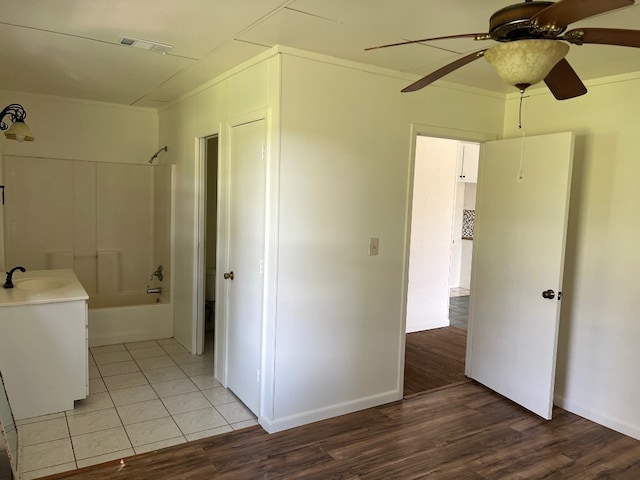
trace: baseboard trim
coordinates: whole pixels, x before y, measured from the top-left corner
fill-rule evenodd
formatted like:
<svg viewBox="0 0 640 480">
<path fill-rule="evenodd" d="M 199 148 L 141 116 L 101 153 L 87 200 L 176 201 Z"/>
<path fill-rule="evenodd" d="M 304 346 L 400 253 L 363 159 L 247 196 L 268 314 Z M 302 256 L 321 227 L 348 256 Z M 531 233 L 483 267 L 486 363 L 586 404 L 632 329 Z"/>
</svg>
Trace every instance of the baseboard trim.
<svg viewBox="0 0 640 480">
<path fill-rule="evenodd" d="M 260 424 L 268 433 L 274 433 L 308 424 L 354 412 L 400 400 L 402 399 L 402 391 L 398 390 L 394 390 L 344 403 L 338 404 L 277 419 L 270 420 L 262 416 L 258 419 Z"/>
<path fill-rule="evenodd" d="M 579 402 L 570 400 L 559 395 L 554 395 L 554 404 L 563 409 L 611 429 L 633 438 L 640 440 L 640 426 L 634 425 L 587 406 Z"/>
<path fill-rule="evenodd" d="M 408 400 L 416 397 L 444 390 L 462 385 L 473 382 L 474 380 L 468 377 L 467 379 L 438 387 L 433 388 L 425 391 L 408 394 L 403 397 L 404 400 Z"/>
<path fill-rule="evenodd" d="M 442 318 L 444 319 L 433 320 L 424 322 L 407 324 L 405 332 L 408 333 L 412 333 L 420 331 L 428 330 L 450 326 L 450 322 L 448 318 Z"/>
</svg>

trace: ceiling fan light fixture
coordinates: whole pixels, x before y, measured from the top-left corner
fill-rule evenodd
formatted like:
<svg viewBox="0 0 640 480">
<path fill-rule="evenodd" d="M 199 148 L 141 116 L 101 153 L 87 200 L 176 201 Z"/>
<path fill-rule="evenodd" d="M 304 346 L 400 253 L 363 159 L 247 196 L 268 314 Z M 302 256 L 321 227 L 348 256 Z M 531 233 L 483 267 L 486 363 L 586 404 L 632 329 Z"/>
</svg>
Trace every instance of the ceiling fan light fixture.
<svg viewBox="0 0 640 480">
<path fill-rule="evenodd" d="M 501 79 L 508 84 L 516 86 L 522 91 L 528 87 L 543 80 L 557 63 L 566 56 L 569 50 L 569 44 L 558 40 L 542 39 L 526 39 L 502 43 L 488 49 L 483 53 L 486 60 L 495 67 Z"/>
</svg>

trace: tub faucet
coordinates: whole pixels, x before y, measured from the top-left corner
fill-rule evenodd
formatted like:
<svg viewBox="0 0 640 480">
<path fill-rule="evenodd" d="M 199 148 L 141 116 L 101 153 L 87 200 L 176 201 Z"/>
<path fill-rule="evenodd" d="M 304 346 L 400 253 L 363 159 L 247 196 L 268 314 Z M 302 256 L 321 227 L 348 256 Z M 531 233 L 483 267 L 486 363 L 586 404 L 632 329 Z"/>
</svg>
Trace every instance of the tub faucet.
<svg viewBox="0 0 640 480">
<path fill-rule="evenodd" d="M 23 267 L 21 266 L 17 266 L 13 268 L 8 272 L 6 272 L 6 280 L 3 286 L 6 289 L 14 288 L 14 286 L 12 280 L 13 275 L 16 270 L 21 270 L 19 271 L 24 272 L 27 270 Z"/>
<path fill-rule="evenodd" d="M 163 280 L 164 273 L 163 275 L 163 266 L 161 265 L 159 265 L 156 270 L 156 271 L 153 272 L 150 277 L 150 281 L 152 281 L 154 276 L 158 278 L 159 282 Z"/>
</svg>

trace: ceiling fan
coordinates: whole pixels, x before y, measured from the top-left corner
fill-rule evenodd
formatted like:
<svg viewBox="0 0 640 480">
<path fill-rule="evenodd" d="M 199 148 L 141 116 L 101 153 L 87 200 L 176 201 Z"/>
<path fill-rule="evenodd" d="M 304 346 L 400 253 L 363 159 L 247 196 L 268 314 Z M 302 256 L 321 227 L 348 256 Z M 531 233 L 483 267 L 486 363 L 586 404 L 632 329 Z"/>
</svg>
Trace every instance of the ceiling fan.
<svg viewBox="0 0 640 480">
<path fill-rule="evenodd" d="M 416 91 L 483 56 L 494 65 L 503 80 L 519 89 L 521 93 L 532 84 L 544 81 L 557 100 L 564 100 L 585 94 L 588 90 L 565 58 L 571 44 L 601 44 L 634 47 L 640 48 L 640 30 L 601 28 L 581 28 L 565 31 L 569 24 L 592 16 L 635 4 L 633 0 L 560 0 L 556 2 L 532 0 L 510 5 L 491 14 L 488 33 L 474 33 L 422 39 L 366 48 L 370 50 L 446 39 L 469 38 L 476 40 L 493 40 L 501 43 L 494 46 L 477 51 L 460 58 L 429 74 L 403 89 L 402 93 Z"/>
</svg>

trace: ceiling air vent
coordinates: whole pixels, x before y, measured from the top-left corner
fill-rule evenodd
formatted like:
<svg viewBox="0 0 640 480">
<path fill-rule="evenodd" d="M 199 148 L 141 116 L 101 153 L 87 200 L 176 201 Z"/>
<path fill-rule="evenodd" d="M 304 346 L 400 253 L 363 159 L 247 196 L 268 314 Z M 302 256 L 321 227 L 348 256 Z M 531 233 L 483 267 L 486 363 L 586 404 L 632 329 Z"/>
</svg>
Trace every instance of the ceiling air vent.
<svg viewBox="0 0 640 480">
<path fill-rule="evenodd" d="M 137 39 L 129 37 L 120 37 L 117 42 L 122 45 L 127 46 L 138 48 L 158 53 L 165 53 L 174 47 L 171 45 L 154 42 L 146 40 Z"/>
</svg>

